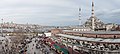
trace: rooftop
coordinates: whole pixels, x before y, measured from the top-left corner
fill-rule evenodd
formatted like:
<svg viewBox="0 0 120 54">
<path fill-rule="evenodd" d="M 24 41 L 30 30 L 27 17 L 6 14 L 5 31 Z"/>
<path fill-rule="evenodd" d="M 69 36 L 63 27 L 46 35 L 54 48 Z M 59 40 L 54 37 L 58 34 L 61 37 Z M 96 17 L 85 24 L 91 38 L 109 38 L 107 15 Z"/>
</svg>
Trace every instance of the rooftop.
<svg viewBox="0 0 120 54">
<path fill-rule="evenodd" d="M 120 43 L 120 39 L 109 39 L 97 38 L 93 38 L 81 37 L 71 35 L 61 34 L 56 34 L 62 37 L 64 37 L 74 39 L 84 41 L 99 42 L 103 42 L 112 43 Z"/>
<path fill-rule="evenodd" d="M 87 34 L 120 34 L 120 31 L 79 31 L 67 30 L 62 30 L 65 32 L 76 32 L 85 34 L 89 33 Z"/>
</svg>

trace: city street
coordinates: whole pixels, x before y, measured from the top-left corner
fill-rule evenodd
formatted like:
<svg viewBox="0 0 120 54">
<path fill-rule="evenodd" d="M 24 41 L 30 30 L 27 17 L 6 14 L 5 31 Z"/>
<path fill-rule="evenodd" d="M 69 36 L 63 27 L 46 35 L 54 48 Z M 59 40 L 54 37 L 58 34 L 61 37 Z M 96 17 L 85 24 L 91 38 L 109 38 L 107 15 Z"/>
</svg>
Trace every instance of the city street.
<svg viewBox="0 0 120 54">
<path fill-rule="evenodd" d="M 33 38 L 31 43 L 27 44 L 27 52 L 25 53 L 30 54 L 43 54 L 41 50 L 40 49 L 36 49 L 36 45 L 35 38 Z"/>
<path fill-rule="evenodd" d="M 46 46 L 44 42 L 42 42 L 42 40 L 39 40 L 43 38 L 34 37 L 34 38 L 32 37 L 31 39 L 29 39 L 31 41 L 28 43 L 24 41 L 25 39 L 22 40 L 24 42 L 24 44 L 21 44 L 22 42 L 19 42 L 18 44 L 13 43 L 13 41 L 15 41 L 15 39 L 14 39 L 15 37 L 10 37 L 11 36 L 1 37 L 1 40 L 0 41 L 1 43 L 0 43 L 0 54 L 14 54 L 15 53 L 16 54 L 26 53 L 26 54 L 58 54 L 55 52 L 56 51 L 50 50 L 50 47 L 46 45 Z M 25 52 L 25 50 L 27 51 Z M 24 45 L 24 44 L 26 44 Z M 22 51 L 24 51 L 22 52 Z M 20 47 L 19 46 L 20 46 Z"/>
<path fill-rule="evenodd" d="M 42 44 L 42 40 L 41 42 L 38 38 L 33 38 L 31 43 L 29 43 L 25 46 L 27 46 L 27 50 L 26 54 L 58 54 L 56 53 L 52 50 L 50 50 L 50 48 L 46 45 L 43 43 Z M 37 41 L 36 42 L 36 40 L 37 40 Z M 37 47 L 39 48 L 36 48 Z"/>
</svg>

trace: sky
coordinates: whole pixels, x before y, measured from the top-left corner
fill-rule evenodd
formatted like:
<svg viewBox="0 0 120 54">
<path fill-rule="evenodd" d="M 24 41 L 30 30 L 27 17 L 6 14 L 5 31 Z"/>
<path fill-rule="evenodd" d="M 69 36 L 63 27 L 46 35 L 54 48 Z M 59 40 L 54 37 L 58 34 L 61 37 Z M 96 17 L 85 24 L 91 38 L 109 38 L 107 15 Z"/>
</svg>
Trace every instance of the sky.
<svg viewBox="0 0 120 54">
<path fill-rule="evenodd" d="M 55 25 L 59 26 L 64 25 L 77 25 L 79 24 L 78 17 L 79 19 L 78 15 L 79 15 L 78 9 L 80 8 L 82 9 L 81 12 L 81 19 L 82 25 L 91 15 L 91 1 L 93 0 L 0 0 L 1 1 L 0 4 L 0 19 L 3 19 L 4 22 L 13 22 L 23 24 L 29 23 L 30 24 L 48 25 Z M 96 15 L 98 19 L 99 19 L 105 23 L 115 23 L 120 24 L 120 0 L 94 0 L 95 6 L 95 17 Z"/>
</svg>

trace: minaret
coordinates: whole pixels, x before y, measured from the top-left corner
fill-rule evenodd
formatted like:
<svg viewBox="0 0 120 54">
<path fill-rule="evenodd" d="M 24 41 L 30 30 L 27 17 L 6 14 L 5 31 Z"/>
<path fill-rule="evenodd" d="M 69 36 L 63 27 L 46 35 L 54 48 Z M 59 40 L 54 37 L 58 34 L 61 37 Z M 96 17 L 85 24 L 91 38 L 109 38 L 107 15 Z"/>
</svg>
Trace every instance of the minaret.
<svg viewBox="0 0 120 54">
<path fill-rule="evenodd" d="M 79 25 L 81 25 L 81 20 L 80 22 L 81 18 L 81 8 L 79 8 L 79 20 L 78 18 L 79 22 Z"/>
<path fill-rule="evenodd" d="M 94 18 L 94 0 L 92 0 L 92 15 Z"/>
<path fill-rule="evenodd" d="M 92 28 L 93 32 L 95 28 L 95 21 L 94 23 L 95 19 L 94 10 L 94 1 L 92 0 L 92 17 L 91 15 L 92 19 Z"/>
</svg>

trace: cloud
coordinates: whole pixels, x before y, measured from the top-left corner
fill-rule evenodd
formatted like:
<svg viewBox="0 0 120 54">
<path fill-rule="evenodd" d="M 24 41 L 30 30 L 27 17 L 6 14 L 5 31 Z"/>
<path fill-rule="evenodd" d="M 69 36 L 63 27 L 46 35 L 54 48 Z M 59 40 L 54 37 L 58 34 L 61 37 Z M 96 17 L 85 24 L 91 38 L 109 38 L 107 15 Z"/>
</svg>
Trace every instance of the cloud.
<svg viewBox="0 0 120 54">
<path fill-rule="evenodd" d="M 12 22 L 21 23 L 32 23 L 46 25 L 61 25 L 59 24 L 64 25 L 77 25 L 79 23 L 78 20 L 78 12 L 79 14 L 78 9 L 79 7 L 82 8 L 81 15 L 82 13 L 82 17 L 81 17 L 83 22 L 85 22 L 87 18 L 88 19 L 91 15 L 91 0 L 88 1 L 84 0 L 73 0 L 75 1 L 71 0 L 1 0 L 0 5 L 0 18 L 4 18 L 4 21 L 7 22 L 14 21 Z M 120 7 L 120 3 L 119 5 L 120 0 L 95 0 L 95 15 L 100 19 L 105 22 L 111 21 L 111 18 L 114 22 L 115 20 L 115 23 L 120 23 L 115 19 L 119 20 L 120 18 L 119 19 L 120 12 L 119 14 L 120 10 L 119 11 Z"/>
</svg>

